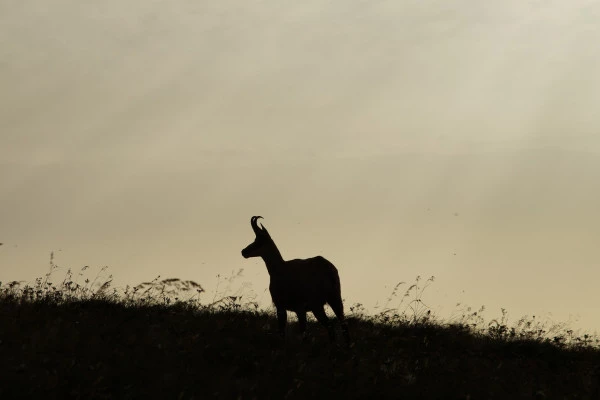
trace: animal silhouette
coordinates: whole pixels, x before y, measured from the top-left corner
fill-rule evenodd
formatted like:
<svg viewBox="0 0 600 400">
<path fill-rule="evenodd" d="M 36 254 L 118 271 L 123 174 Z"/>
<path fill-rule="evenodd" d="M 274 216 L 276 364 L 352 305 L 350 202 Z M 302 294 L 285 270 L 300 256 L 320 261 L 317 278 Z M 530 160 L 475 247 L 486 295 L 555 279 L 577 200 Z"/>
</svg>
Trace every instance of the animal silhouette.
<svg viewBox="0 0 600 400">
<path fill-rule="evenodd" d="M 349 345 L 349 331 L 344 316 L 340 281 L 337 268 L 322 256 L 318 256 L 306 259 L 284 260 L 281 254 L 266 228 L 261 224 L 259 228 L 257 221 L 262 216 L 252 216 L 251 221 L 251 226 L 256 236 L 255 240 L 241 251 L 243 258 L 261 257 L 265 263 L 270 277 L 269 290 L 277 312 L 279 334 L 284 338 L 287 319 L 287 311 L 296 312 L 299 324 L 300 332 L 304 335 L 306 328 L 306 318 L 307 312 L 311 311 L 318 321 L 327 328 L 331 340 L 335 340 L 335 331 L 325 312 L 324 305 L 329 304 L 341 324 L 345 341 Z"/>
</svg>

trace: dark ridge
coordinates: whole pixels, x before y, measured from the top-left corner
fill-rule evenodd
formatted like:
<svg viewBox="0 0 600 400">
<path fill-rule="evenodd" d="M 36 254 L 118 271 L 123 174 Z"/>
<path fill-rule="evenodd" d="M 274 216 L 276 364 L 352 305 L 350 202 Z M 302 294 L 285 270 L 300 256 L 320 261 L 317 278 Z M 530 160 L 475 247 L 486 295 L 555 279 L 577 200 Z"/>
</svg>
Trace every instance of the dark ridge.
<svg viewBox="0 0 600 400">
<path fill-rule="evenodd" d="M 218 310 L 177 303 L 173 305 L 128 304 L 104 300 L 90 300 L 58 302 L 30 302 L 9 296 L 0 301 L 0 398 L 70 398 L 93 399 L 133 398 L 228 399 L 386 398 L 395 399 L 600 399 L 600 350 L 589 346 L 571 346 L 536 340 L 511 340 L 472 333 L 465 325 L 446 326 L 438 323 L 378 322 L 371 318 L 348 318 L 354 342 L 351 348 L 330 344 L 326 333 L 313 323 L 309 323 L 307 340 L 301 340 L 296 334 L 297 326 L 292 322 L 285 342 L 278 337 L 274 315 L 225 306 Z"/>
</svg>

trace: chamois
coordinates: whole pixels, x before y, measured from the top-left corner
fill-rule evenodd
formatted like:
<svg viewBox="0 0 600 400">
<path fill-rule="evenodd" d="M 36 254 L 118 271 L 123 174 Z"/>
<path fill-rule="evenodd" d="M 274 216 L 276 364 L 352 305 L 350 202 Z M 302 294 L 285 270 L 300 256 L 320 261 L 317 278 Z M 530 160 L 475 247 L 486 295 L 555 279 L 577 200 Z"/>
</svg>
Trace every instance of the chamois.
<svg viewBox="0 0 600 400">
<path fill-rule="evenodd" d="M 296 313 L 298 320 L 300 331 L 304 336 L 306 325 L 306 315 L 308 311 L 312 312 L 318 321 L 328 329 L 329 337 L 333 341 L 335 337 L 334 330 L 323 308 L 326 303 L 331 307 L 341 324 L 345 341 L 349 345 L 349 332 L 344 317 L 340 281 L 337 269 L 333 264 L 321 256 L 305 259 L 284 260 L 266 228 L 262 225 L 258 226 L 257 221 L 262 216 L 252 216 L 251 225 L 256 235 L 256 240 L 241 251 L 243 258 L 261 257 L 265 263 L 270 277 L 269 291 L 277 311 L 279 334 L 284 338 L 288 310 Z"/>
</svg>

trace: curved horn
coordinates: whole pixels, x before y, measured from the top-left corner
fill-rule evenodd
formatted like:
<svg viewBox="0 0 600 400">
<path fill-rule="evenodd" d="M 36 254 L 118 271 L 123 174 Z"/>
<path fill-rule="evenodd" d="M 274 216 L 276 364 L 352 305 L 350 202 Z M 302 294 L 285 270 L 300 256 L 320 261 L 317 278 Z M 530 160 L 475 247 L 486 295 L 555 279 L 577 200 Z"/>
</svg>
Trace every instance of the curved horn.
<svg viewBox="0 0 600 400">
<path fill-rule="evenodd" d="M 260 216 L 253 216 L 251 219 L 251 225 L 255 233 L 258 234 L 260 233 L 260 229 L 257 225 L 257 220 L 264 217 Z"/>
</svg>

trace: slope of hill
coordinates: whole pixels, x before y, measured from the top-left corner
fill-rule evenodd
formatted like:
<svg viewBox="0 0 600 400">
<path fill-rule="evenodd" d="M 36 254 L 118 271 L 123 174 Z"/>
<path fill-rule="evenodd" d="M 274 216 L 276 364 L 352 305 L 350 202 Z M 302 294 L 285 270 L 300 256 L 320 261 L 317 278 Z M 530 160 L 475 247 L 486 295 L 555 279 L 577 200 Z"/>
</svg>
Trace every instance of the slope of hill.
<svg viewBox="0 0 600 400">
<path fill-rule="evenodd" d="M 501 324 L 483 333 L 473 332 L 467 324 L 448 325 L 425 317 L 415 322 L 402 316 L 350 317 L 350 326 L 353 342 L 348 349 L 340 343 L 330 344 L 324 329 L 314 323 L 310 324 L 308 338 L 301 340 L 296 334 L 294 322 L 290 324 L 286 341 L 273 334 L 276 324 L 272 313 L 240 305 L 234 297 L 227 303 L 205 307 L 187 303 L 156 304 L 142 299 L 119 299 L 107 295 L 76 299 L 60 291 L 46 291 L 43 296 L 33 290 L 16 292 L 4 285 L 0 298 L 0 398 L 155 398 L 294 399 L 317 398 L 532 399 L 581 399 L 600 398 L 600 352 L 587 337 L 570 339 L 567 333 L 549 339 L 517 334 Z"/>
</svg>

